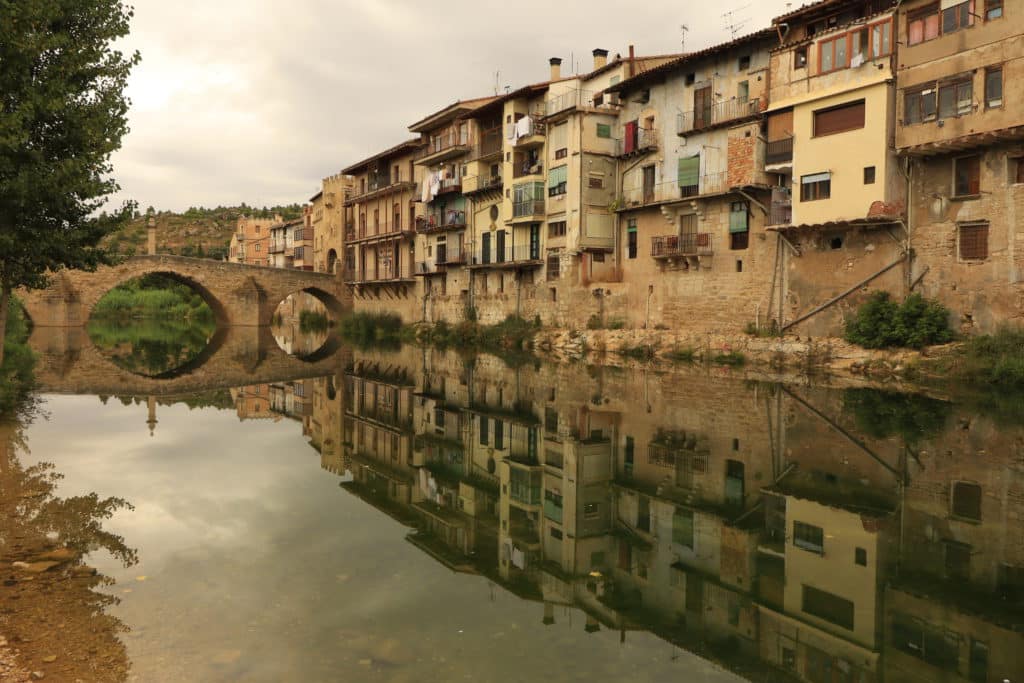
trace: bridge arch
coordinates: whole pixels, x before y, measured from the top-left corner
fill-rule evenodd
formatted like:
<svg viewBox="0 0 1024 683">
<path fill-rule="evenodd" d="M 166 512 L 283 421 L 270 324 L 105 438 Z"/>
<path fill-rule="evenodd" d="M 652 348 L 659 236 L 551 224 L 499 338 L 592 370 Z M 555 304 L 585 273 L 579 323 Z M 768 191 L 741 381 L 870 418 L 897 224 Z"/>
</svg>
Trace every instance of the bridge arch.
<svg viewBox="0 0 1024 683">
<path fill-rule="evenodd" d="M 198 294 L 213 312 L 218 329 L 230 325 L 230 316 L 225 306 L 209 288 L 198 278 L 168 269 L 157 268 L 139 273 L 126 273 L 122 278 L 115 278 L 105 291 L 92 298 L 83 312 L 83 322 L 88 323 L 99 301 L 111 291 L 124 284 L 151 275 L 157 275 L 186 286 Z"/>
</svg>

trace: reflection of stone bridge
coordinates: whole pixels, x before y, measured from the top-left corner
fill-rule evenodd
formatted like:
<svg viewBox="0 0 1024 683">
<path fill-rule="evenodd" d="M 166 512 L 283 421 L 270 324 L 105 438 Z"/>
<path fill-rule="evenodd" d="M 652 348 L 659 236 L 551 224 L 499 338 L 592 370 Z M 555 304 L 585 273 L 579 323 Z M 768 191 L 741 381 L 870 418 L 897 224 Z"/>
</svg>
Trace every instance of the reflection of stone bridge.
<svg viewBox="0 0 1024 683">
<path fill-rule="evenodd" d="M 222 327 L 199 356 L 185 366 L 159 376 L 148 377 L 123 369 L 104 356 L 92 343 L 84 327 L 36 327 L 30 339 L 30 346 L 39 356 L 35 374 L 39 389 L 44 392 L 76 394 L 174 396 L 219 389 L 325 376 L 339 373 L 341 360 L 336 339 L 332 337 L 322 349 L 312 356 L 298 358 L 285 353 L 276 343 L 268 327 Z"/>
<path fill-rule="evenodd" d="M 201 295 L 214 311 L 219 326 L 269 326 L 277 306 L 290 295 L 300 292 L 310 293 L 324 304 L 335 317 L 342 311 L 345 290 L 336 275 L 299 270 L 255 266 L 201 259 L 162 255 L 132 257 L 117 266 L 101 267 L 96 272 L 62 271 L 55 276 L 49 288 L 30 292 L 18 292 L 35 327 L 81 325 L 87 322 L 96 303 L 111 289 L 124 282 L 150 274 L 160 274 L 188 285 Z"/>
</svg>

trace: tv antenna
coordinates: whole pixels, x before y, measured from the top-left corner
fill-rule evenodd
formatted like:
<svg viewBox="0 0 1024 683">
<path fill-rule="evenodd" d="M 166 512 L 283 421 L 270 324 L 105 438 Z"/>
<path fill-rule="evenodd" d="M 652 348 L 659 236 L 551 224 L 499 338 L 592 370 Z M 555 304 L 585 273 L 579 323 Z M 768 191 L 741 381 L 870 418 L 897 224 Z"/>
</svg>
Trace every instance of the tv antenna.
<svg viewBox="0 0 1024 683">
<path fill-rule="evenodd" d="M 685 45 L 686 35 L 689 30 L 688 24 L 680 24 L 679 28 L 681 32 L 681 40 L 680 42 L 681 48 L 680 52 L 685 53 Z"/>
<path fill-rule="evenodd" d="M 735 15 L 751 7 L 751 3 L 741 7 L 735 8 L 726 12 L 721 15 L 725 23 L 725 28 L 729 30 L 733 39 L 737 37 L 738 32 L 750 21 L 745 18 L 740 18 Z"/>
<path fill-rule="evenodd" d="M 499 87 L 500 71 L 494 71 L 494 93 L 496 97 L 499 93 Z"/>
</svg>

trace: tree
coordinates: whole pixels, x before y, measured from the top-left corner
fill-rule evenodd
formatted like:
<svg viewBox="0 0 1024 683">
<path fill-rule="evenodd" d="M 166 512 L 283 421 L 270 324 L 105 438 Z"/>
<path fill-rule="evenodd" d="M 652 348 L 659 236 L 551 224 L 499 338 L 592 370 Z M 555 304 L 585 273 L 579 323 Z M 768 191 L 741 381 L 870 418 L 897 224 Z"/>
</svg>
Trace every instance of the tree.
<svg viewBox="0 0 1024 683">
<path fill-rule="evenodd" d="M 109 260 L 112 254 L 98 245 L 101 239 L 133 217 L 136 207 L 131 201 L 105 216 L 97 213 L 120 187 L 111 176 L 110 157 L 128 130 L 125 86 L 131 68 L 140 61 L 138 53 L 126 55 L 111 46 L 115 40 L 128 34 L 132 11 L 117 0 L 0 0 L 0 339 L 4 339 L 10 296 L 17 287 L 40 288 L 46 285 L 49 274 L 64 268 L 93 269 Z"/>
</svg>

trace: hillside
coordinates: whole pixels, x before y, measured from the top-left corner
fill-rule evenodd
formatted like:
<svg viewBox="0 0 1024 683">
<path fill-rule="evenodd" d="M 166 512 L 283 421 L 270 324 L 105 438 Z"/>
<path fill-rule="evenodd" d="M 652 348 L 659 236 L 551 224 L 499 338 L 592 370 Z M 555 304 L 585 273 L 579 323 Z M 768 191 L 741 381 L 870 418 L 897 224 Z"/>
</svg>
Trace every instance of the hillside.
<svg viewBox="0 0 1024 683">
<path fill-rule="evenodd" d="M 239 218 L 243 216 L 268 217 L 276 213 L 287 219 L 297 218 L 301 216 L 302 207 L 298 204 L 257 209 L 243 205 L 235 207 L 193 207 L 182 213 L 166 211 L 156 211 L 158 252 L 179 255 L 222 259 L 226 257 L 231 238 Z M 118 252 L 127 255 L 145 252 L 147 213 L 140 213 L 120 231 L 109 236 L 103 243 Z"/>
</svg>

